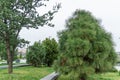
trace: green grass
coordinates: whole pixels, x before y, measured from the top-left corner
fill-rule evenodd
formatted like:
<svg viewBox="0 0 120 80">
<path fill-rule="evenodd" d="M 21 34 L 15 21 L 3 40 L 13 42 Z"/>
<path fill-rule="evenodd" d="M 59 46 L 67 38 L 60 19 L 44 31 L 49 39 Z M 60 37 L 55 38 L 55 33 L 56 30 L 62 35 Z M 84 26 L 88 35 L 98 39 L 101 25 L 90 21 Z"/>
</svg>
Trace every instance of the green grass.
<svg viewBox="0 0 120 80">
<path fill-rule="evenodd" d="M 87 80 L 120 80 L 120 77 L 119 72 L 107 72 L 109 73 L 97 74 L 96 74 L 89 76 L 89 79 Z M 58 80 L 70 80 L 69 76 L 67 76 L 61 75 Z M 73 74 L 73 76 L 74 76 L 74 75 Z"/>
<path fill-rule="evenodd" d="M 54 71 L 53 68 L 45 67 L 37 68 L 29 66 L 27 67 L 23 67 L 15 68 L 13 74 L 9 74 L 7 73 L 7 69 L 0 69 L 0 80 L 41 80 L 39 79 L 53 72 Z"/>
<path fill-rule="evenodd" d="M 96 74 L 89 76 L 93 78 L 90 80 L 120 80 L 120 77 L 119 72 L 109 72 L 101 74 Z"/>
</svg>

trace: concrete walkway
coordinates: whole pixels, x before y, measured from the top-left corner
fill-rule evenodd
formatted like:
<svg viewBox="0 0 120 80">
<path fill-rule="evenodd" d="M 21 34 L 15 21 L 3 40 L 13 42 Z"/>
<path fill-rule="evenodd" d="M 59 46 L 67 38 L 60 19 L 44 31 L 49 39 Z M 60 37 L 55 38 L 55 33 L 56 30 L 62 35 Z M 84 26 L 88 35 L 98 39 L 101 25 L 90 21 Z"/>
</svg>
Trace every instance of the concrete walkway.
<svg viewBox="0 0 120 80">
<path fill-rule="evenodd" d="M 50 74 L 39 80 L 56 80 L 59 75 L 60 74 L 54 72 Z"/>
<path fill-rule="evenodd" d="M 16 67 L 28 66 L 30 65 L 28 64 L 16 64 L 18 65 L 13 65 L 14 69 Z M 5 66 L 0 66 L 0 69 L 8 68 L 8 65 L 3 65 Z"/>
</svg>

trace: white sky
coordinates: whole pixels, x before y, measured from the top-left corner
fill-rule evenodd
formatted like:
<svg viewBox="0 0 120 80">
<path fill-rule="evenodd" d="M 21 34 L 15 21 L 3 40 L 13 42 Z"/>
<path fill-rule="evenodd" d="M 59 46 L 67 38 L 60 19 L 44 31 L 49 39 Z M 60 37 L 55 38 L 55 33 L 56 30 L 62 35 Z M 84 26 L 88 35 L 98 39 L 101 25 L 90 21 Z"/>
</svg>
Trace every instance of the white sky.
<svg viewBox="0 0 120 80">
<path fill-rule="evenodd" d="M 111 33 L 112 33 L 113 40 L 116 45 L 115 48 L 116 51 L 120 51 L 120 38 L 119 40 L 120 34 L 120 26 L 119 28 L 120 24 L 119 25 L 120 21 L 120 9 L 119 11 L 120 5 L 120 1 L 118 0 L 49 0 L 51 1 L 47 4 L 50 5 L 46 8 L 41 9 L 39 10 L 38 8 L 38 10 L 43 12 L 43 14 L 45 10 L 51 8 L 53 4 L 54 5 L 57 1 L 58 4 L 60 2 L 62 6 L 62 7 L 59 11 L 55 16 L 53 21 L 52 21 L 55 25 L 55 27 L 54 28 L 48 27 L 43 27 L 37 30 L 35 29 L 31 29 L 29 30 L 23 29 L 20 34 L 21 37 L 27 39 L 25 40 L 29 40 L 33 45 L 34 41 L 43 40 L 47 37 L 56 38 L 54 39 L 58 40 L 57 36 L 57 32 L 60 31 L 65 28 L 65 20 L 67 20 L 72 14 L 76 9 L 82 9 L 90 11 L 95 17 L 102 20 L 102 24 L 106 31 L 110 32 Z"/>
</svg>

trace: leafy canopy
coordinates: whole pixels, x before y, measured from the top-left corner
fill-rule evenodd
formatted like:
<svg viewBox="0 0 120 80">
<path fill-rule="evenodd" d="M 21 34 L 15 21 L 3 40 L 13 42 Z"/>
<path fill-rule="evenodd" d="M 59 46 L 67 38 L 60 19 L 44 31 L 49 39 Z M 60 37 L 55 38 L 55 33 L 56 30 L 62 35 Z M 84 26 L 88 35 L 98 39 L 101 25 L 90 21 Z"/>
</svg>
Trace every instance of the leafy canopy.
<svg viewBox="0 0 120 80">
<path fill-rule="evenodd" d="M 59 4 L 53 7 L 53 10 L 48 11 L 48 12 L 41 15 L 38 13 L 37 8 L 44 6 L 46 6 L 45 2 L 50 0 L 0 0 L 0 40 L 2 40 L 4 44 L 5 42 L 6 47 L 6 51 L 8 56 L 8 59 L 9 63 L 8 61 L 9 66 L 8 70 L 10 70 L 7 72 L 12 73 L 12 60 L 13 56 L 12 56 L 14 53 L 17 46 L 22 44 L 27 43 L 25 40 L 20 38 L 19 35 L 20 32 L 22 28 L 28 28 L 26 29 L 33 28 L 38 29 L 39 26 L 43 26 L 45 25 L 52 26 L 54 25 L 49 22 L 53 19 L 54 15 L 54 12 L 55 14 L 58 10 L 60 6 Z"/>
<path fill-rule="evenodd" d="M 43 48 L 44 50 L 43 55 L 44 53 L 44 57 L 43 61 L 44 59 L 44 64 L 48 65 L 46 66 L 51 66 L 53 63 L 55 59 L 56 61 L 58 54 L 58 44 L 54 38 L 50 39 L 51 38 L 46 38 L 42 43 Z"/>
<path fill-rule="evenodd" d="M 47 66 L 51 66 L 53 63 L 56 58 L 57 60 L 58 52 L 58 44 L 53 37 L 51 40 L 50 38 L 46 38 L 43 42 L 42 40 L 42 44 L 39 40 L 39 42 L 35 42 L 33 45 L 28 48 L 27 57 L 27 62 L 32 65 L 37 67 L 38 66 L 44 65 Z"/>
</svg>

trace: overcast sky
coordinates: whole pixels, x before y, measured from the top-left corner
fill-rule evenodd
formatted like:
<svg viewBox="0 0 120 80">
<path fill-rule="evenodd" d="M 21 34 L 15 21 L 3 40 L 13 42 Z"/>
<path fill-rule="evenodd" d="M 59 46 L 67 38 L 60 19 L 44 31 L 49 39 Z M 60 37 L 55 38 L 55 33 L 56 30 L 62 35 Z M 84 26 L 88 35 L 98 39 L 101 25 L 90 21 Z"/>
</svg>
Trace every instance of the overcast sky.
<svg viewBox="0 0 120 80">
<path fill-rule="evenodd" d="M 58 40 L 57 36 L 57 32 L 63 30 L 65 27 L 65 20 L 67 20 L 72 14 L 76 9 L 82 9 L 90 11 L 95 17 L 102 20 L 102 24 L 106 31 L 110 32 L 111 33 L 112 33 L 113 40 L 116 45 L 115 48 L 116 51 L 120 51 L 120 38 L 119 40 L 120 34 L 120 8 L 119 10 L 120 6 L 120 1 L 118 0 L 50 0 L 50 2 L 48 4 L 49 6 L 45 8 L 39 9 L 38 10 L 43 12 L 47 9 L 50 9 L 52 6 L 53 5 L 57 2 L 57 3 L 61 3 L 62 8 L 59 11 L 55 16 L 52 22 L 56 25 L 55 26 L 54 28 L 48 27 L 46 26 L 41 28 L 37 30 L 35 29 L 31 29 L 29 30 L 23 29 L 20 34 L 21 37 L 27 39 L 25 40 L 29 40 L 31 43 L 32 44 L 36 41 L 40 40 L 44 40 L 47 37 L 56 38 L 54 39 Z"/>
</svg>

